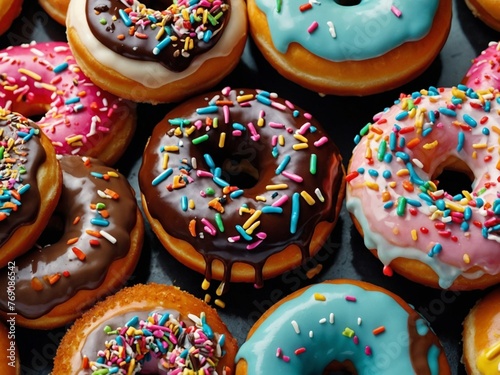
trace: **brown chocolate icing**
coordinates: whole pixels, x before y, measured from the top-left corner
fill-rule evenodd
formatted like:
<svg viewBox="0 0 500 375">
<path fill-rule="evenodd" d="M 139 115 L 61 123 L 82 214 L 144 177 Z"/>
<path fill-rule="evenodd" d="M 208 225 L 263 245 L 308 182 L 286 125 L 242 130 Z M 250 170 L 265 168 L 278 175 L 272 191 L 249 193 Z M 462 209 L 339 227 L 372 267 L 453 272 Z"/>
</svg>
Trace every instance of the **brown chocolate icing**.
<svg viewBox="0 0 500 375">
<path fill-rule="evenodd" d="M 133 5 L 129 7 L 119 0 L 87 0 L 86 7 L 86 15 L 90 29 L 95 37 L 103 44 L 114 52 L 131 59 L 159 62 L 168 69 L 177 72 L 182 71 L 187 68 L 195 57 L 204 53 L 210 49 L 216 44 L 223 32 L 226 24 L 229 20 L 230 10 L 228 0 L 217 0 L 213 2 L 202 0 L 197 2 L 191 7 L 188 2 L 179 2 L 175 6 L 172 1 L 158 2 L 164 7 L 160 9 L 149 9 L 145 2 L 132 1 Z M 129 16 L 122 16 L 119 11 L 132 10 Z M 182 10 L 188 14 L 186 21 Z M 204 16 L 204 11 L 209 16 Z"/>
<path fill-rule="evenodd" d="M 35 123 L 19 114 L 1 110 L 0 115 L 0 180 L 2 191 L 0 195 L 1 215 L 9 214 L 0 221 L 0 246 L 7 241 L 17 228 L 34 222 L 39 212 L 41 199 L 37 183 L 37 171 L 46 159 L 46 154 L 40 142 L 39 129 Z M 16 199 L 16 191 L 23 192 Z"/>
<path fill-rule="evenodd" d="M 226 96 L 221 92 L 210 93 L 185 102 L 170 112 L 155 128 L 144 153 L 139 175 L 140 188 L 152 217 L 158 220 L 168 234 L 191 244 L 204 258 L 206 263 L 205 278 L 211 280 L 211 263 L 219 259 L 225 267 L 224 280 L 226 286 L 230 278 L 232 265 L 238 261 L 254 266 L 257 286 L 263 285 L 262 269 L 267 258 L 294 243 L 301 249 L 304 261 L 308 256 L 309 244 L 315 228 L 322 221 L 334 222 L 339 189 L 344 180 L 341 159 L 338 149 L 331 140 L 315 147 L 314 142 L 324 142 L 326 134 L 318 122 L 305 112 L 282 99 L 256 90 L 238 89 L 232 91 Z M 261 210 L 260 225 L 245 239 L 235 226 L 243 226 L 254 210 Z M 300 207 L 296 230 L 292 233 L 291 224 L 293 195 L 306 191 L 316 202 L 311 206 L 300 195 L 296 196 Z M 289 200 L 281 205 L 282 213 L 267 213 L 268 208 L 286 194 Z M 159 183 L 157 177 L 167 173 L 162 166 L 164 154 L 168 154 L 168 165 L 172 174 Z M 224 191 L 222 179 L 234 189 L 242 189 L 240 197 L 235 197 Z M 317 156 L 317 170 L 314 175 L 309 171 L 311 154 Z M 281 190 L 266 190 L 266 185 L 288 184 L 288 188 Z M 304 178 L 302 182 L 294 182 L 283 174 L 290 173 Z M 220 180 L 197 175 L 206 172 L 220 174 Z M 276 170 L 289 155 L 290 159 L 283 172 L 278 174 Z M 192 220 L 196 220 L 196 232 L 193 237 L 188 228 Z M 308 143 L 308 149 L 293 150 L 294 144 Z M 248 95 L 252 98 L 238 103 L 237 95 Z M 207 220 L 215 230 L 207 231 L 202 220 Z M 323 203 L 314 192 L 318 187 L 324 198 Z M 180 146 L 178 151 L 162 151 L 171 146 Z M 225 136 L 224 146 L 219 145 L 222 132 Z M 218 224 L 216 218 L 219 214 L 224 228 Z M 300 128 L 303 139 L 294 134 Z M 209 207 L 218 201 L 220 207 Z M 190 199 L 195 207 L 189 208 Z M 183 208 L 182 199 L 188 205 Z M 193 158 L 197 165 L 194 169 Z M 274 141 L 279 143 L 272 147 Z"/>
<path fill-rule="evenodd" d="M 49 222 L 61 221 L 64 231 L 57 242 L 47 244 L 43 247 L 33 249 L 16 260 L 16 312 L 27 318 L 37 318 L 47 313 L 55 306 L 70 299 L 77 291 L 84 289 L 92 289 L 100 285 L 106 275 L 108 268 L 113 261 L 127 255 L 130 245 L 130 234 L 136 223 L 137 206 L 134 192 L 124 176 L 95 159 L 83 159 L 77 156 L 65 156 L 60 159 L 63 175 L 63 187 L 62 194 L 55 213 Z M 5 269 L 0 272 L 0 309 L 8 312 L 6 293 L 8 279 Z M 103 236 L 99 238 L 87 230 L 99 232 L 103 230 L 117 240 L 114 244 Z M 92 223 L 95 218 L 109 222 L 106 226 Z M 85 255 L 85 259 L 81 258 L 79 250 Z M 46 236 L 42 235 L 41 240 L 47 241 Z M 97 206 L 93 205 L 103 203 L 105 207 Z M 92 240 L 97 240 L 96 244 L 90 244 Z M 107 212 L 110 216 L 105 218 Z"/>
</svg>

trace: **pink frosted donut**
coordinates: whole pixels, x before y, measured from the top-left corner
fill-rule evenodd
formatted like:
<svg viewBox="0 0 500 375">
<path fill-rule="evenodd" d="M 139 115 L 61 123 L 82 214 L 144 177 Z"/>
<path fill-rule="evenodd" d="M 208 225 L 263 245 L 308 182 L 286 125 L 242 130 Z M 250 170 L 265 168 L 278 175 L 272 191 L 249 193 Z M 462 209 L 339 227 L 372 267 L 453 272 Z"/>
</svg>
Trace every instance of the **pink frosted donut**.
<svg viewBox="0 0 500 375">
<path fill-rule="evenodd" d="M 389 274 L 393 270 L 415 281 L 429 286 L 461 290 L 480 289 L 500 282 L 500 97 L 497 90 L 487 90 L 483 95 L 463 85 L 451 88 L 432 88 L 409 95 L 401 95 L 394 105 L 375 117 L 373 122 L 366 125 L 358 135 L 346 178 L 348 182 L 346 204 L 357 228 L 363 235 L 365 245 L 387 266 L 385 270 Z M 455 170 L 471 177 L 471 186 L 458 186 L 457 192 L 452 194 L 444 190 L 437 181 L 443 170 Z"/>
<path fill-rule="evenodd" d="M 497 42 L 491 42 L 488 47 L 488 48 L 481 52 L 481 54 L 473 60 L 473 64 L 469 69 L 464 78 L 462 83 L 475 90 L 500 89 L 500 44 Z"/>
<path fill-rule="evenodd" d="M 122 154 L 134 133 L 136 122 L 135 105 L 102 90 L 91 82 L 77 66 L 67 43 L 63 42 L 50 42 L 46 43 L 34 43 L 8 48 L 0 51 L 0 106 L 30 116 L 36 115 L 43 116 L 37 123 L 44 132 L 51 140 L 58 154 L 74 154 L 95 157 L 100 159 L 107 164 L 114 164 Z"/>
</svg>

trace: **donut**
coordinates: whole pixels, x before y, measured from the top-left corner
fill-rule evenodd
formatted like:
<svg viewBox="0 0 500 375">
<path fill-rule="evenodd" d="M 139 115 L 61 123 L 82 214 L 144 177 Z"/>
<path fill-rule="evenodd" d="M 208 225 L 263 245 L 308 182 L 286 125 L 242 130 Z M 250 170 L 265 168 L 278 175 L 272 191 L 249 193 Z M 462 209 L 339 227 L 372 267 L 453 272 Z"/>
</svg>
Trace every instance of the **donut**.
<svg viewBox="0 0 500 375">
<path fill-rule="evenodd" d="M 20 326 L 36 329 L 52 329 L 72 322 L 100 298 L 113 292 L 123 286 L 135 269 L 142 249 L 144 229 L 142 215 L 138 208 L 134 192 L 124 176 L 96 159 L 69 155 L 60 157 L 60 162 L 63 172 L 63 185 L 61 197 L 49 224 L 33 249 L 15 260 L 16 272 L 15 296 L 16 322 Z M 5 295 L 8 281 L 6 270 L 0 270 L 1 297 L 0 306 L 0 315 L 8 317 L 9 305 Z"/>
<path fill-rule="evenodd" d="M 345 193 L 344 174 L 341 157 L 336 146 L 319 124 L 309 113 L 274 93 L 251 89 L 231 89 L 228 87 L 188 100 L 174 108 L 155 127 L 144 151 L 139 173 L 139 182 L 144 212 L 152 228 L 165 248 L 182 263 L 204 275 L 203 288 L 208 288 L 212 279 L 221 280 L 220 289 L 224 293 L 230 282 L 246 282 L 261 287 L 264 280 L 292 269 L 316 254 L 327 239 L 336 223 Z"/>
<path fill-rule="evenodd" d="M 291 1 L 271 0 L 248 0 L 247 5 L 251 37 L 266 60 L 285 78 L 307 89 L 323 94 L 363 96 L 387 91 L 405 84 L 424 72 L 438 55 L 448 36 L 452 17 L 452 1 L 427 0 L 416 2 L 409 1 L 335 0 L 327 2 L 295 0 Z"/>
<path fill-rule="evenodd" d="M 237 349 L 237 343 L 215 310 L 194 296 L 173 286 L 151 283 L 134 285 L 123 289 L 99 303 L 75 322 L 62 339 L 54 360 L 53 375 L 70 374 L 96 374 L 98 370 L 110 369 L 109 373 L 126 374 L 146 373 L 185 374 L 229 374 L 234 365 L 234 359 Z M 127 352 L 126 358 L 120 354 L 122 350 Z"/>
<path fill-rule="evenodd" d="M 286 374 L 314 374 L 343 370 L 357 375 L 378 374 L 390 375 L 395 374 L 451 374 L 444 351 L 437 337 L 425 319 L 400 297 L 383 288 L 367 282 L 343 279 L 327 281 L 302 288 L 285 297 L 266 311 L 251 328 L 246 339 L 236 355 L 236 375 L 281 373 Z"/>
<path fill-rule="evenodd" d="M 61 25 L 65 26 L 66 16 L 70 0 L 38 0 L 41 7 L 46 11 L 49 16 Z"/>
<path fill-rule="evenodd" d="M 466 4 L 473 14 L 473 15 L 479 19 L 488 26 L 493 29 L 500 31 L 500 2 L 497 0 L 465 0 Z"/>
<path fill-rule="evenodd" d="M 488 90 L 492 89 L 500 90 L 500 44 L 496 41 L 490 43 L 486 49 L 482 51 L 480 55 L 473 59 L 472 64 L 461 83 L 466 85 L 470 88 L 477 91 L 482 90 Z"/>
<path fill-rule="evenodd" d="M 375 116 L 355 137 L 356 144 L 351 157 L 346 178 L 347 182 L 346 206 L 352 217 L 356 227 L 363 236 L 365 245 L 384 263 L 384 273 L 389 275 L 394 271 L 416 282 L 437 288 L 460 290 L 481 289 L 500 282 L 500 264 L 498 256 L 500 237 L 500 198 L 498 194 L 500 178 L 500 121 L 498 94 L 487 90 L 483 95 L 463 85 L 449 88 L 431 88 L 408 95 L 401 95 L 394 105 Z M 456 191 L 439 187 L 442 171 L 454 171 L 470 179 L 471 186 L 454 186 Z"/>
<path fill-rule="evenodd" d="M 0 35 L 4 34 L 11 26 L 14 20 L 18 17 L 22 10 L 23 0 L 0 0 Z"/>
<path fill-rule="evenodd" d="M 49 140 L 34 122 L 20 114 L 0 108 L 0 181 L 1 187 L 0 202 L 0 268 L 5 267 L 16 258 L 30 249 L 46 226 L 46 221 L 54 211 L 61 192 L 62 180 L 62 173 L 53 148 Z"/>
<path fill-rule="evenodd" d="M 14 317 L 10 317 L 10 321 L 6 322 L 9 324 L 9 330 L 2 322 L 0 325 L 0 348 L 2 355 L 2 361 L 0 361 L 0 373 L 7 375 L 19 375 L 21 372 L 18 347 L 17 346 L 15 336 L 15 315 Z M 11 325 L 13 327 L 13 331 L 10 330 Z"/>
<path fill-rule="evenodd" d="M 36 43 L 32 43 L 8 48 L 0 51 L 0 106 L 30 116 L 38 115 L 43 117 L 36 123 L 51 140 L 58 154 L 81 155 L 98 158 L 104 162 L 111 165 L 115 163 L 123 153 L 134 133 L 136 124 L 135 104 L 124 100 L 106 92 L 93 84 L 83 73 L 76 63 L 66 42 L 58 42 Z"/>
<path fill-rule="evenodd" d="M 87 75 L 99 86 L 119 96 L 139 102 L 159 103 L 180 101 L 195 94 L 210 89 L 232 71 L 238 64 L 247 40 L 247 22 L 245 2 L 240 0 L 201 1 L 192 6 L 187 2 L 163 2 L 164 9 L 153 9 L 136 0 L 129 2 L 130 6 L 119 0 L 76 0 L 70 2 L 66 21 L 68 41 L 77 61 Z"/>
<path fill-rule="evenodd" d="M 462 360 L 466 368 L 467 374 L 474 375 L 495 374 L 500 371 L 500 356 L 498 355 L 500 346 L 500 311 L 498 307 L 500 303 L 500 288 L 495 288 L 488 293 L 476 303 L 464 319 L 463 330 L 463 353 Z"/>
</svg>

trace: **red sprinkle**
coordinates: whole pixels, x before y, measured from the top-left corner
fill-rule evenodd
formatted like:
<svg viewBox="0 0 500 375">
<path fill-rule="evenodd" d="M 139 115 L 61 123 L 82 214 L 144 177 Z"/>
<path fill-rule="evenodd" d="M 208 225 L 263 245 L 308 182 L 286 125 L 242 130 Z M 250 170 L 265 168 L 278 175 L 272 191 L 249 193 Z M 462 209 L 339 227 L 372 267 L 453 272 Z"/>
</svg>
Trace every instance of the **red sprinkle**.
<svg viewBox="0 0 500 375">
<path fill-rule="evenodd" d="M 301 348 L 296 349 L 294 352 L 295 355 L 299 355 L 305 352 L 306 350 L 306 348 L 305 347 L 301 347 Z"/>
<path fill-rule="evenodd" d="M 303 4 L 299 6 L 299 10 L 302 12 L 306 11 L 310 9 L 312 9 L 312 4 L 310 3 L 307 3 Z"/>
</svg>

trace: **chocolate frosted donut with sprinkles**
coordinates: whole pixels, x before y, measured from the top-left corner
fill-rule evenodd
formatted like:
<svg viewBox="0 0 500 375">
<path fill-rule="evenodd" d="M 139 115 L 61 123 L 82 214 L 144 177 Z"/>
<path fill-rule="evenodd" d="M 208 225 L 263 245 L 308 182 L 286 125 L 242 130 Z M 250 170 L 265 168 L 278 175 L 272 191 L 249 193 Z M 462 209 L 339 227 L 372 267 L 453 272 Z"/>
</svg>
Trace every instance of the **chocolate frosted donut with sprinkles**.
<svg viewBox="0 0 500 375">
<path fill-rule="evenodd" d="M 459 290 L 482 289 L 500 282 L 500 177 L 500 97 L 497 89 L 474 90 L 462 84 L 451 88 L 431 88 L 408 95 L 401 95 L 393 106 L 376 115 L 372 122 L 363 127 L 355 139 L 356 143 L 348 169 L 346 205 L 368 248 L 383 262 L 385 273 L 390 275 L 392 270 L 412 280 L 432 287 Z M 446 181 L 446 171 L 452 171 L 466 178 L 466 182 Z"/>
<path fill-rule="evenodd" d="M 450 30 L 452 14 L 452 0 L 427 0 L 415 1 L 393 0 L 331 0 L 327 1 L 281 0 L 247 0 L 247 6 L 251 36 L 266 59 L 281 75 L 303 87 L 322 94 L 349 95 L 363 96 L 383 92 L 400 86 L 419 76 L 431 65 L 446 41 Z"/>
<path fill-rule="evenodd" d="M 46 226 L 47 220 L 55 209 L 61 193 L 62 181 L 61 169 L 50 141 L 34 122 L 20 114 L 0 108 L 0 257 L 0 268 L 4 267 L 31 248 Z M 8 281 L 6 276 L 3 281 Z"/>
<path fill-rule="evenodd" d="M 59 161 L 63 172 L 63 184 L 62 193 L 53 216 L 44 218 L 44 223 L 48 223 L 43 233 L 37 240 L 37 245 L 16 260 L 16 323 L 21 326 L 36 329 L 52 329 L 70 323 L 101 298 L 113 292 L 125 283 L 134 270 L 141 253 L 144 229 L 142 216 L 138 208 L 134 192 L 126 178 L 114 169 L 105 165 L 97 159 L 75 156 L 62 156 Z M 7 295 L 8 270 L 4 269 L 0 271 L 0 315 L 7 318 L 9 311 Z"/>
<path fill-rule="evenodd" d="M 451 373 L 443 348 L 427 321 L 407 303 L 395 294 L 381 287 L 362 281 L 339 279 L 327 281 L 303 288 L 285 297 L 265 312 L 249 331 L 246 342 L 240 347 L 236 357 L 236 375 L 293 374 L 326 374 L 345 369 L 349 374 L 368 375 L 396 375 L 400 374 L 437 375 L 447 375 Z"/>
<path fill-rule="evenodd" d="M 220 91 L 208 93 L 189 100 L 175 108 L 155 127 L 144 152 L 139 174 L 139 183 L 144 211 L 154 231 L 166 249 L 185 265 L 205 275 L 202 288 L 208 288 L 212 279 L 222 280 L 217 292 L 223 293 L 231 282 L 248 282 L 260 287 L 265 280 L 292 269 L 318 252 L 335 226 L 345 193 L 344 172 L 339 152 L 336 146 L 312 115 L 274 93 L 251 89 L 231 89 L 227 87 Z"/>
<path fill-rule="evenodd" d="M 111 165 L 118 161 L 133 136 L 136 125 L 136 111 L 135 104 L 104 91 L 92 83 L 84 74 L 76 63 L 67 43 L 60 42 L 32 43 L 9 47 L 0 51 L 0 106 L 19 112 L 26 116 L 38 115 L 43 117 L 36 123 L 51 140 L 57 154 L 66 155 L 81 155 L 98 158 L 104 162 Z"/>
<path fill-rule="evenodd" d="M 177 1 L 165 0 L 156 2 L 155 8 L 150 4 L 155 2 L 131 0 L 76 0 L 70 2 L 67 18 L 68 40 L 75 57 L 86 74 L 99 86 L 121 97 L 136 101 L 153 103 L 178 101 L 212 87 L 233 70 L 239 61 L 247 40 L 247 18 L 244 0 L 213 0 Z"/>
</svg>

